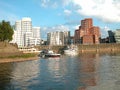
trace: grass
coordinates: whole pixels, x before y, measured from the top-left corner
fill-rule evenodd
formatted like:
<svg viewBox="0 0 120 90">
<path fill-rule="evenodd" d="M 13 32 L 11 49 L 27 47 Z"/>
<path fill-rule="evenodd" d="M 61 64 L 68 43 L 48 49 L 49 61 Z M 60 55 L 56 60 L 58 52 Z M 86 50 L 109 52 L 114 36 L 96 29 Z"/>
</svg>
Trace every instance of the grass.
<svg viewBox="0 0 120 90">
<path fill-rule="evenodd" d="M 0 57 L 1 59 L 6 58 L 26 58 L 35 57 L 37 55 L 34 53 L 27 53 L 25 54 L 15 55 L 4 57 Z"/>
</svg>

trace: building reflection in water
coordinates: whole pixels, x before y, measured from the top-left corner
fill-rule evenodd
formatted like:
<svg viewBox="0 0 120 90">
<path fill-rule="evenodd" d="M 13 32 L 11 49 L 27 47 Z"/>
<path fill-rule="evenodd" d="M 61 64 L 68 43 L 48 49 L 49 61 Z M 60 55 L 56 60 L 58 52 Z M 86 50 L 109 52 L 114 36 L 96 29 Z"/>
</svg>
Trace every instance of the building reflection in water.
<svg viewBox="0 0 120 90">
<path fill-rule="evenodd" d="M 87 90 L 87 88 L 92 86 L 96 86 L 97 84 L 98 79 L 97 70 L 99 67 L 99 60 L 100 62 L 99 58 L 99 54 L 89 54 L 85 55 L 87 54 L 82 54 L 80 57 L 80 63 L 81 61 L 80 69 L 80 73 L 81 73 L 80 77 L 80 81 L 82 84 L 79 88 L 78 90 Z"/>
<path fill-rule="evenodd" d="M 47 67 L 48 67 L 48 70 L 51 75 L 51 77 L 52 77 L 58 81 L 62 79 L 61 78 L 65 75 L 66 75 L 67 71 L 66 64 L 66 60 L 62 60 L 59 58 L 50 58 L 52 59 L 48 59 L 50 60 Z M 61 65 L 61 63 L 62 63 L 62 64 Z"/>
<path fill-rule="evenodd" d="M 11 63 L 4 63 L 6 64 L 2 63 L 4 64 L 0 64 L 0 90 L 6 90 L 6 88 L 8 88 L 12 90 L 12 89 L 11 82 L 10 84 L 11 78 L 12 68 L 13 68 Z"/>
<path fill-rule="evenodd" d="M 40 63 L 39 61 L 39 64 L 37 59 L 36 61 L 32 61 L 24 62 L 17 63 L 13 66 L 16 68 L 13 68 L 12 74 L 12 78 L 11 83 L 17 87 L 15 87 L 13 88 L 24 90 L 28 90 L 27 87 L 31 86 L 29 85 L 34 85 L 38 83 L 39 81 L 36 79 L 34 78 L 37 78 L 40 73 L 39 67 Z"/>
</svg>

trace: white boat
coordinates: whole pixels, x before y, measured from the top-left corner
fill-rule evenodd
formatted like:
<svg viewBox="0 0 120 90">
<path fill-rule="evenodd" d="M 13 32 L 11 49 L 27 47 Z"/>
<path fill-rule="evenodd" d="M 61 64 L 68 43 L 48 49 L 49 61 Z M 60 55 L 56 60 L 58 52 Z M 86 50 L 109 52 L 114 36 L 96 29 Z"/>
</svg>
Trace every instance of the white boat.
<svg viewBox="0 0 120 90">
<path fill-rule="evenodd" d="M 60 57 L 62 55 L 60 54 L 55 53 L 51 50 L 42 50 L 40 54 L 40 57 Z"/>
<path fill-rule="evenodd" d="M 67 55 L 78 55 L 78 50 L 77 46 L 73 45 L 69 46 L 66 46 L 68 47 L 64 50 L 64 54 Z"/>
</svg>

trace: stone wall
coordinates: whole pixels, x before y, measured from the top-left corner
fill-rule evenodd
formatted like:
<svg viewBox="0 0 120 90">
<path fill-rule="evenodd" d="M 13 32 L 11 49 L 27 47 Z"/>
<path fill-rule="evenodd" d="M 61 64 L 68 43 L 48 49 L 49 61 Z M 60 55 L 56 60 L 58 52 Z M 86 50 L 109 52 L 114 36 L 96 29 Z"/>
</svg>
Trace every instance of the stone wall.
<svg viewBox="0 0 120 90">
<path fill-rule="evenodd" d="M 104 52 L 120 52 L 120 44 L 101 44 L 87 45 L 79 45 L 81 44 L 77 45 L 79 50 L 79 53 L 89 52 L 93 52 L 97 53 L 96 52 L 98 53 L 101 52 L 99 53 Z M 40 49 L 38 50 L 47 49 L 51 49 L 55 51 L 55 52 L 59 52 L 62 53 L 64 49 L 65 46 L 49 46 L 44 45 L 36 47 Z"/>
</svg>

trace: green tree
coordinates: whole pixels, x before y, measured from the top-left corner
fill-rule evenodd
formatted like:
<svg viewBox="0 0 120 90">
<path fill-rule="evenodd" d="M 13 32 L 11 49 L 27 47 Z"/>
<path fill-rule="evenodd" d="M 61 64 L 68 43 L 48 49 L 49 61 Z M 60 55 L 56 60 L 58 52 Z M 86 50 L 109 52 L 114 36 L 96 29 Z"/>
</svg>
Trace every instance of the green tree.
<svg viewBox="0 0 120 90">
<path fill-rule="evenodd" d="M 12 40 L 12 36 L 14 32 L 12 26 L 11 27 L 10 22 L 7 22 L 3 20 L 4 21 L 0 22 L 0 41 L 8 41 L 8 42 Z"/>
</svg>

